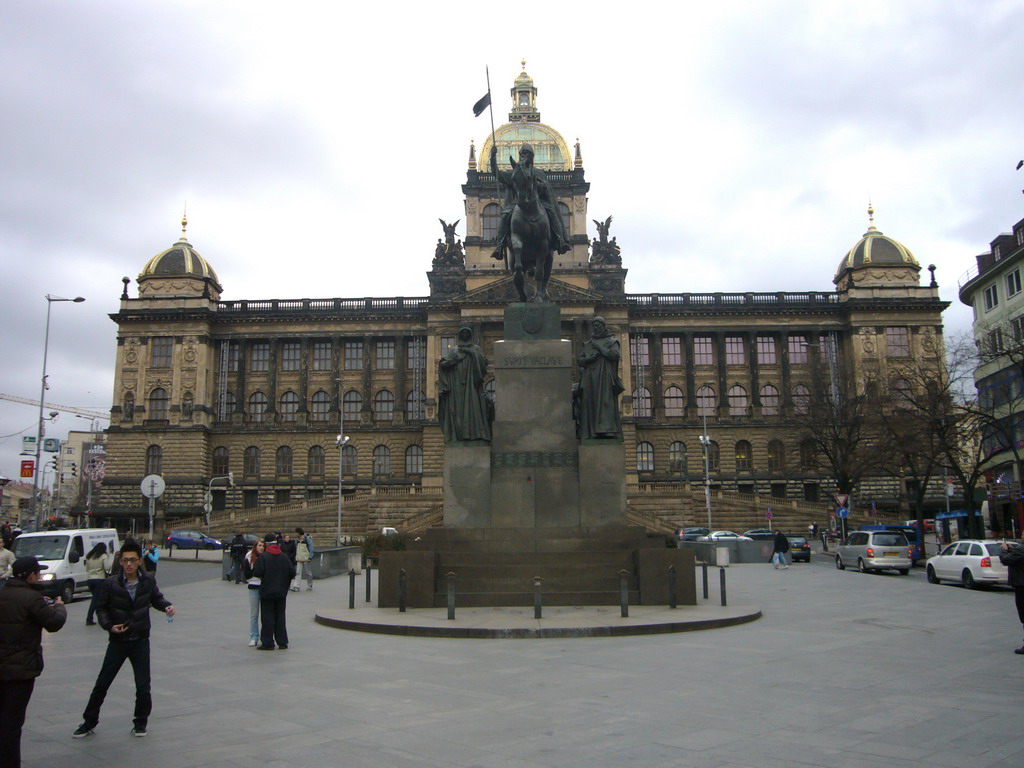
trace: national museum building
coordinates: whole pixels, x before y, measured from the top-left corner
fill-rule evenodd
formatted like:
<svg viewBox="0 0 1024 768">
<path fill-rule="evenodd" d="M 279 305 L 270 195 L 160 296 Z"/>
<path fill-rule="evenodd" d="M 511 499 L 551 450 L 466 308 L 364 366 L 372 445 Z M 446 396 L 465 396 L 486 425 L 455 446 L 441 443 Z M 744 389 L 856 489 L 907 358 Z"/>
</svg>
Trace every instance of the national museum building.
<svg viewBox="0 0 1024 768">
<path fill-rule="evenodd" d="M 106 478 L 93 506 L 97 517 L 145 516 L 139 482 L 148 474 L 161 474 L 167 483 L 157 513 L 166 519 L 198 514 L 211 487 L 213 509 L 239 510 L 311 500 L 337 501 L 340 464 L 345 490 L 440 496 L 445 446 L 437 417 L 437 364 L 465 325 L 493 363 L 495 341 L 501 339 L 503 311 L 518 296 L 503 263 L 493 259 L 502 205 L 488 161 L 493 140 L 489 134 L 478 151 L 471 145 L 463 189 L 465 237 L 460 241 L 450 224 L 436 246 L 424 245 L 429 292 L 417 297 L 221 300 L 221 277 L 187 240 L 183 221 L 182 239 L 147 261 L 137 279 L 137 298 L 130 297 L 128 277 L 117 313 L 117 354 L 111 425 L 107 431 Z M 838 254 L 833 289 L 811 292 L 765 291 L 635 294 L 626 291 L 627 264 L 643 270 L 643 256 L 609 235 L 610 217 L 591 240 L 583 151 L 541 120 L 534 81 L 524 70 L 514 81 L 509 121 L 495 132 L 500 167 L 528 141 L 555 197 L 570 250 L 554 256 L 549 292 L 561 311 L 563 337 L 581 349 L 595 316 L 602 316 L 622 346 L 622 415 L 628 496 L 645 484 L 705 484 L 702 434 L 710 433 L 709 482 L 724 491 L 824 502 L 836 490 L 826 468 L 815 461 L 798 417 L 813 406 L 813 394 L 843 367 L 862 381 L 868 372 L 889 379 L 891 368 L 913 359 L 942 364 L 942 309 L 935 277 L 922 286 L 921 266 L 909 250 L 872 226 L 845 254 Z M 861 482 L 858 500 L 895 509 L 903 491 L 898 477 L 882 476 Z M 339 455 L 335 439 L 340 432 L 351 437 Z M 231 472 L 235 485 L 227 489 L 221 479 Z M 491 380 L 488 395 L 501 399 Z"/>
</svg>

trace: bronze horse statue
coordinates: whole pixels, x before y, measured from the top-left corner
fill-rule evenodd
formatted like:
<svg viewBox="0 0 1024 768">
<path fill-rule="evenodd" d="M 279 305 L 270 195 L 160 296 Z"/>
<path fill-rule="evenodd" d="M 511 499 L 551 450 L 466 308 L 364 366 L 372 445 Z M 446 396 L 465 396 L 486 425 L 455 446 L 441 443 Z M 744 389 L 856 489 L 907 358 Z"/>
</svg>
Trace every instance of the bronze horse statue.
<svg viewBox="0 0 1024 768">
<path fill-rule="evenodd" d="M 522 303 L 528 300 L 525 288 L 525 276 L 535 276 L 536 290 L 531 300 L 537 302 L 550 301 L 547 289 L 553 261 L 552 237 L 547 212 L 539 200 L 537 175 L 533 166 L 520 163 L 510 158 L 513 170 L 511 174 L 511 184 L 515 192 L 516 204 L 511 216 L 509 241 L 511 254 L 510 268 L 513 274 L 513 281 Z"/>
</svg>

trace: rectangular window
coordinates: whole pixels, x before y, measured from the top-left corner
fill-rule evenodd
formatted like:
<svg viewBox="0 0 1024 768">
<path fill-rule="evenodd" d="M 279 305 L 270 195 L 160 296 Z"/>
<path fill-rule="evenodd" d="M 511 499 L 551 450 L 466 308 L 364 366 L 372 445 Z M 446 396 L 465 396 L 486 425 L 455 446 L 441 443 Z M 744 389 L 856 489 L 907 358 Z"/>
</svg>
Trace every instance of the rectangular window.
<svg viewBox="0 0 1024 768">
<path fill-rule="evenodd" d="M 887 327 L 885 330 L 887 354 L 891 357 L 908 357 L 910 354 L 910 344 L 909 329 L 906 327 Z"/>
<path fill-rule="evenodd" d="M 236 342 L 230 342 L 228 348 L 228 370 L 231 372 L 238 372 L 239 368 L 239 344 Z"/>
<path fill-rule="evenodd" d="M 425 368 L 426 342 L 425 338 L 413 338 L 408 341 L 406 349 L 406 367 L 410 370 L 421 370 Z"/>
<path fill-rule="evenodd" d="M 1018 268 L 1006 276 L 1007 297 L 1011 297 L 1021 292 L 1021 283 L 1020 270 Z"/>
<path fill-rule="evenodd" d="M 171 367 L 173 358 L 173 337 L 153 337 L 150 342 L 151 346 L 151 367 Z"/>
<path fill-rule="evenodd" d="M 984 299 L 985 310 L 989 311 L 995 308 L 999 302 L 997 284 L 992 284 L 984 289 L 983 295 Z"/>
<path fill-rule="evenodd" d="M 275 489 L 275 504 L 281 505 L 289 503 L 290 499 L 290 489 Z"/>
<path fill-rule="evenodd" d="M 988 354 L 994 355 L 1001 354 L 1004 350 L 1003 343 L 1002 330 L 997 328 L 986 335 L 985 347 Z"/>
<path fill-rule="evenodd" d="M 254 509 L 258 507 L 259 495 L 259 491 L 255 489 L 245 489 L 243 492 L 243 507 L 246 509 Z"/>
<path fill-rule="evenodd" d="M 635 336 L 630 338 L 630 348 L 632 363 L 636 365 L 646 366 L 650 365 L 649 342 L 649 338 L 642 336 Z"/>
<path fill-rule="evenodd" d="M 808 345 L 806 336 L 800 335 L 788 336 L 787 342 L 788 346 L 789 358 L 791 364 L 806 364 L 808 361 Z"/>
<path fill-rule="evenodd" d="M 376 367 L 378 370 L 395 369 L 395 342 L 392 340 L 381 340 L 376 342 Z"/>
<path fill-rule="evenodd" d="M 361 341 L 346 341 L 344 344 L 344 370 L 362 370 L 363 364 L 363 345 Z"/>
<path fill-rule="evenodd" d="M 332 351 L 330 342 L 315 342 L 313 348 L 313 369 L 319 371 L 327 371 L 331 370 L 331 365 Z"/>
<path fill-rule="evenodd" d="M 455 337 L 451 336 L 443 336 L 440 338 L 441 348 L 441 358 L 446 357 L 455 344 Z"/>
<path fill-rule="evenodd" d="M 746 360 L 745 355 L 745 351 L 744 338 L 739 336 L 727 336 L 725 340 L 726 354 L 726 361 L 727 365 L 745 365 Z"/>
<path fill-rule="evenodd" d="M 758 361 L 759 365 L 772 365 L 777 364 L 777 350 L 775 340 L 772 336 L 758 336 L 756 340 Z"/>
<path fill-rule="evenodd" d="M 1024 314 L 1015 318 L 1010 321 L 1010 326 L 1013 342 L 1018 346 L 1022 343 L 1024 343 Z"/>
<path fill-rule="evenodd" d="M 269 371 L 270 351 L 270 343 L 255 343 L 251 345 L 251 355 L 250 370 L 256 372 L 265 371 Z"/>
<path fill-rule="evenodd" d="M 287 342 L 282 345 L 282 370 L 287 371 L 296 371 L 301 369 L 301 345 L 297 342 Z"/>
<path fill-rule="evenodd" d="M 662 338 L 662 349 L 663 365 L 670 366 L 679 366 L 683 365 L 681 338 L 676 336 L 668 336 Z"/>
<path fill-rule="evenodd" d="M 693 357 L 695 365 L 700 365 L 709 366 L 714 364 L 713 342 L 713 338 L 709 336 L 695 336 L 693 339 Z"/>
</svg>

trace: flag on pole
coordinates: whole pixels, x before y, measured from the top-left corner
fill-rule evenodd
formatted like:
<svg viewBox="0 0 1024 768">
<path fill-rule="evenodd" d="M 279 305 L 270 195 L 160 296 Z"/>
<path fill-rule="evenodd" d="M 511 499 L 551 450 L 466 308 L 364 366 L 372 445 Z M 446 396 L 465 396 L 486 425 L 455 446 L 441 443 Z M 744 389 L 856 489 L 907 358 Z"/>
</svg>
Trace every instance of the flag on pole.
<svg viewBox="0 0 1024 768">
<path fill-rule="evenodd" d="M 484 112 L 491 103 L 491 95 L 489 91 L 473 105 L 474 116 L 478 116 Z"/>
</svg>

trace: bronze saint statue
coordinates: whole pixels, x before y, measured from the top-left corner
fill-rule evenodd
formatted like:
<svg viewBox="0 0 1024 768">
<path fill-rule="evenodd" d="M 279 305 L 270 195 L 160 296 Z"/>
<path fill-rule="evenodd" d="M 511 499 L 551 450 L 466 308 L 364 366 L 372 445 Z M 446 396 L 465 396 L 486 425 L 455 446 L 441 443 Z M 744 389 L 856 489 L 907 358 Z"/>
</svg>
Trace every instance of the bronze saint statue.
<svg viewBox="0 0 1024 768">
<path fill-rule="evenodd" d="M 580 370 L 580 382 L 577 390 L 578 402 L 578 435 L 580 439 L 622 439 L 618 401 L 618 397 L 624 390 L 618 371 L 620 358 L 620 344 L 608 331 L 603 317 L 594 317 L 592 337 L 584 343 L 583 349 L 577 360 Z"/>
<path fill-rule="evenodd" d="M 491 441 L 490 411 L 484 388 L 488 362 L 480 347 L 472 343 L 472 330 L 464 326 L 458 333 L 458 343 L 439 363 L 439 389 L 438 416 L 446 442 L 454 442 L 478 440 Z"/>
</svg>

